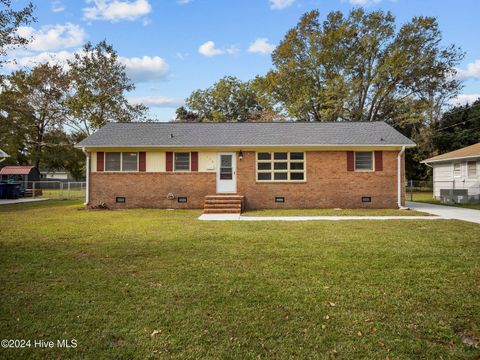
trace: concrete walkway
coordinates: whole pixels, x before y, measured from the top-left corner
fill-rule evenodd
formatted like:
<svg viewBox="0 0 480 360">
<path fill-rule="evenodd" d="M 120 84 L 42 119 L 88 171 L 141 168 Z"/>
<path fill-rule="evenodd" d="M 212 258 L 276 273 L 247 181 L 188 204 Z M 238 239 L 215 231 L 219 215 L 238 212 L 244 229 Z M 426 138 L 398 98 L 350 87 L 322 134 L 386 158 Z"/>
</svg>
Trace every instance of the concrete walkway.
<svg viewBox="0 0 480 360">
<path fill-rule="evenodd" d="M 450 206 L 432 204 L 415 202 L 406 202 L 406 205 L 410 208 L 417 211 L 424 212 L 434 215 L 436 215 L 446 219 L 454 219 L 466 221 L 480 224 L 480 210 L 469 209 L 465 208 Z"/>
<path fill-rule="evenodd" d="M 199 220 L 214 221 L 320 221 L 330 221 L 353 220 L 437 220 L 443 218 L 439 216 L 257 216 L 242 216 L 239 214 L 203 214 L 198 218 Z"/>
<path fill-rule="evenodd" d="M 22 203 L 36 202 L 41 201 L 45 201 L 49 199 L 47 198 L 22 198 L 18 199 L 0 199 L 0 205 L 8 205 Z"/>
</svg>

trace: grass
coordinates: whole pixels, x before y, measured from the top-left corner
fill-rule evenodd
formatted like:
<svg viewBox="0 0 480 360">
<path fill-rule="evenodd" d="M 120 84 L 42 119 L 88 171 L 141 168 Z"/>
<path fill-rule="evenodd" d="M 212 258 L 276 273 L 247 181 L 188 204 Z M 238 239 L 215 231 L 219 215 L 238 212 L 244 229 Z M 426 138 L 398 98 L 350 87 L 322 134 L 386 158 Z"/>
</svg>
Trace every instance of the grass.
<svg viewBox="0 0 480 360">
<path fill-rule="evenodd" d="M 480 203 L 478 204 L 457 204 L 451 205 L 447 204 L 443 204 L 438 200 L 434 199 L 432 193 L 430 192 L 414 192 L 413 195 L 413 199 L 410 194 L 411 193 L 407 193 L 406 197 L 407 201 L 413 201 L 418 202 L 435 204 L 442 205 L 459 207 L 473 209 L 480 210 Z"/>
<path fill-rule="evenodd" d="M 462 343 L 460 333 L 475 339 L 480 338 L 480 252 L 479 225 L 453 220 L 417 220 L 319 222 L 201 222 L 196 220 L 201 211 L 128 210 L 124 211 L 84 211 L 78 201 L 49 201 L 0 207 L 0 339 L 77 339 L 77 349 L 0 349 L 0 358 L 152 359 L 157 358 L 277 358 L 406 359 L 416 358 L 449 359 L 477 359 L 480 355 L 480 350 Z"/>
<path fill-rule="evenodd" d="M 309 209 L 267 209 L 263 210 L 258 210 L 245 212 L 243 215 L 248 216 L 428 216 L 431 214 L 410 210 L 386 209 Z"/>
</svg>

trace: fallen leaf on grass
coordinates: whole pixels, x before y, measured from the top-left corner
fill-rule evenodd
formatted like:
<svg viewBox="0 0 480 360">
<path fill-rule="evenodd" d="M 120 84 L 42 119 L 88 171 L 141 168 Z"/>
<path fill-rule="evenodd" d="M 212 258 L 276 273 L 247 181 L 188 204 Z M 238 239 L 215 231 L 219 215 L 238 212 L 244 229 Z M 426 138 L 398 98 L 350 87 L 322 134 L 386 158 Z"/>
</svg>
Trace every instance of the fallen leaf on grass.
<svg viewBox="0 0 480 360">
<path fill-rule="evenodd" d="M 149 335 L 152 337 L 156 336 L 159 332 L 160 334 L 160 331 L 159 330 L 155 330 Z"/>
<path fill-rule="evenodd" d="M 329 302 L 329 304 L 331 307 L 335 307 L 337 305 L 335 303 L 331 302 Z"/>
</svg>

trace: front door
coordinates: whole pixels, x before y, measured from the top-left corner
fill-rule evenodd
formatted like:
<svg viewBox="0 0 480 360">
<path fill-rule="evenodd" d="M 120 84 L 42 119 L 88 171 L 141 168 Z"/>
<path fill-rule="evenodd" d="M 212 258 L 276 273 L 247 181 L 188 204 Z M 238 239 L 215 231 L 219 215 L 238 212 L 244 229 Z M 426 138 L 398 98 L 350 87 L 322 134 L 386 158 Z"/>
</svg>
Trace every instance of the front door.
<svg viewBox="0 0 480 360">
<path fill-rule="evenodd" d="M 217 193 L 236 193 L 236 153 L 218 153 L 217 164 L 217 178 L 216 183 Z"/>
</svg>

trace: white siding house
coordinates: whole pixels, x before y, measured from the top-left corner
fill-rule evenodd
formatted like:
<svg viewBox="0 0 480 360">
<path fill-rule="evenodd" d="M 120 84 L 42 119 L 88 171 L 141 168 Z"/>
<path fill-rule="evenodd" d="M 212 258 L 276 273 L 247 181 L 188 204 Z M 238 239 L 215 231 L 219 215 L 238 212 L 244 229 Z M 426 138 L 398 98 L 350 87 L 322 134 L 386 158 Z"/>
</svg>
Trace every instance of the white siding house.
<svg viewBox="0 0 480 360">
<path fill-rule="evenodd" d="M 480 200 L 480 143 L 444 154 L 423 161 L 421 162 L 433 168 L 433 196 L 439 200 L 442 189 L 455 190 L 463 189 L 468 191 L 469 200 Z"/>
</svg>

